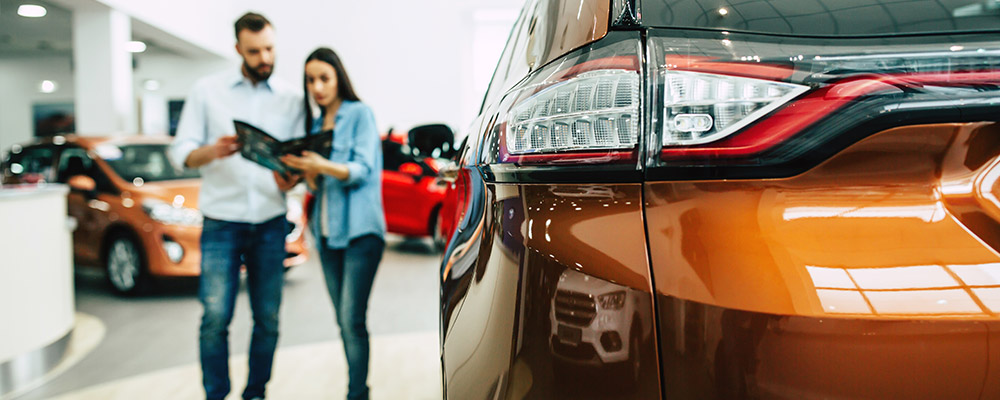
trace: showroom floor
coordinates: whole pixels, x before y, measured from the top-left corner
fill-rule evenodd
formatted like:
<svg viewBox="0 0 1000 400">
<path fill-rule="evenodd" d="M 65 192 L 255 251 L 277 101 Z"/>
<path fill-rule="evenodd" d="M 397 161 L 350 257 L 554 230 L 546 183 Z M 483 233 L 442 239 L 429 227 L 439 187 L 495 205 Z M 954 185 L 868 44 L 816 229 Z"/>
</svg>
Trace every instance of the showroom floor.
<svg viewBox="0 0 1000 400">
<path fill-rule="evenodd" d="M 100 273 L 78 272 L 76 281 L 78 322 L 73 350 L 61 372 L 45 385 L 16 398 L 20 400 L 56 399 L 63 400 L 122 399 L 203 399 L 197 360 L 197 327 L 201 312 L 197 297 L 197 282 L 190 280 L 166 282 L 153 295 L 127 300 L 110 294 Z M 369 329 L 372 336 L 371 386 L 374 399 L 440 399 L 437 321 L 439 255 L 430 249 L 429 243 L 389 237 L 385 255 L 376 278 L 369 311 Z M 346 394 L 346 364 L 318 261 L 313 258 L 288 273 L 282 309 L 279 349 L 268 393 L 271 399 L 340 399 Z M 234 392 L 229 398 L 237 399 L 246 375 L 246 353 L 251 329 L 249 305 L 244 291 L 240 296 L 230 334 L 233 356 L 231 360 Z"/>
</svg>

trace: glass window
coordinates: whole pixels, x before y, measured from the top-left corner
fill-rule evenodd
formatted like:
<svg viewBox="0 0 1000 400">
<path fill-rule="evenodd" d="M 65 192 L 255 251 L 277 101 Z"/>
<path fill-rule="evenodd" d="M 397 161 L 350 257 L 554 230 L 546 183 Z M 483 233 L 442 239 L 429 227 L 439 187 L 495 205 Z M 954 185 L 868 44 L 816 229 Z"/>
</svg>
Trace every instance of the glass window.
<svg viewBox="0 0 1000 400">
<path fill-rule="evenodd" d="M 124 180 L 132 182 L 139 178 L 146 182 L 196 178 L 200 177 L 198 170 L 188 169 L 178 171 L 169 163 L 166 152 L 167 144 L 141 144 L 116 146 L 108 144 L 104 144 L 97 147 L 94 151 L 109 164 L 115 172 Z"/>
<path fill-rule="evenodd" d="M 12 174 L 19 177 L 19 181 L 25 183 L 37 183 L 52 182 L 55 180 L 54 167 L 54 148 L 47 146 L 37 146 L 24 149 L 20 154 L 11 154 L 8 168 Z"/>
<path fill-rule="evenodd" d="M 84 175 L 91 176 L 94 166 L 93 160 L 87 154 L 86 150 L 78 147 L 70 147 L 64 149 L 61 153 L 59 159 L 57 182 L 66 183 L 70 177 L 78 175 Z"/>
<path fill-rule="evenodd" d="M 708 2 L 700 0 L 647 0 L 642 3 L 641 23 L 648 26 L 663 27 L 729 30 L 778 34 L 834 36 L 937 33 L 979 31 L 994 31 L 1000 24 L 1000 8 L 996 0 L 851 0 L 773 0 L 765 2 L 738 0 L 725 0 Z"/>
</svg>

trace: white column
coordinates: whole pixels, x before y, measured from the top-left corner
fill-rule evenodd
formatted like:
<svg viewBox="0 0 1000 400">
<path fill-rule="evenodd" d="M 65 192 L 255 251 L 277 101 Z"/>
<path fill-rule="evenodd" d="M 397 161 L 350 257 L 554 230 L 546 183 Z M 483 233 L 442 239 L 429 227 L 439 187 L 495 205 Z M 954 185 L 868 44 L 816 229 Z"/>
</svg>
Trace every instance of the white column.
<svg viewBox="0 0 1000 400">
<path fill-rule="evenodd" d="M 112 134 L 134 133 L 137 129 L 133 84 L 132 55 L 126 49 L 126 45 L 131 39 L 131 21 L 129 16 L 102 5 L 95 5 L 90 7 L 81 7 L 73 10 L 73 41 L 75 96 L 76 130 L 83 134 L 107 135 Z"/>
</svg>

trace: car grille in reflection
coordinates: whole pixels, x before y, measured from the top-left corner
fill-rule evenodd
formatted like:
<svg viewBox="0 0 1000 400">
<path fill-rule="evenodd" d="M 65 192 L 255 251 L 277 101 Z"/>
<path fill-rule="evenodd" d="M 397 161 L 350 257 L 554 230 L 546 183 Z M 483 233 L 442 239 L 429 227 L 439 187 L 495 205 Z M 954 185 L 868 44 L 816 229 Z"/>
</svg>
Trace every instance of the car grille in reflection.
<svg viewBox="0 0 1000 400">
<path fill-rule="evenodd" d="M 558 290 L 555 299 L 555 314 L 557 321 L 579 326 L 589 326 L 596 314 L 596 304 L 594 299 L 591 295 L 582 293 L 563 290 Z"/>
</svg>

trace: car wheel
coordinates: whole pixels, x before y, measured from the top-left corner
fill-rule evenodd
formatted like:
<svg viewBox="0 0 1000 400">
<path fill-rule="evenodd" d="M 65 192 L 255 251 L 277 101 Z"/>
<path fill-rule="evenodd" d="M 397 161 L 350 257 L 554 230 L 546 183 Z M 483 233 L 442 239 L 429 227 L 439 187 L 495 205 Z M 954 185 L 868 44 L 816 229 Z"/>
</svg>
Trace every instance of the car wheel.
<svg viewBox="0 0 1000 400">
<path fill-rule="evenodd" d="M 635 384 L 639 382 L 641 371 L 641 351 L 639 326 L 633 325 L 631 331 L 629 348 L 630 356 L 626 366 L 629 379 L 632 384 L 634 384 L 630 386 L 635 387 Z"/>
<path fill-rule="evenodd" d="M 441 230 L 441 225 L 440 206 L 438 206 L 432 213 L 430 221 L 430 229 L 429 229 L 434 246 L 437 251 L 443 251 L 445 248 L 445 239 Z"/>
<path fill-rule="evenodd" d="M 148 287 L 148 279 L 143 259 L 143 255 L 140 245 L 130 236 L 123 234 L 117 234 L 111 238 L 110 243 L 107 249 L 105 258 L 107 277 L 112 289 L 120 295 L 135 295 L 144 292 Z"/>
</svg>

